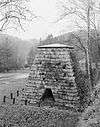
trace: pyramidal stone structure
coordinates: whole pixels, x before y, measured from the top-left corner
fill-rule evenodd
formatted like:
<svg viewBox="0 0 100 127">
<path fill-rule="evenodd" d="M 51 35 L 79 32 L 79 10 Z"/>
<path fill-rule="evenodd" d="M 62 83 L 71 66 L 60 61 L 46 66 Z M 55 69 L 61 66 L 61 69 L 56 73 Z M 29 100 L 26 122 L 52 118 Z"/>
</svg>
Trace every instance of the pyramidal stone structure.
<svg viewBox="0 0 100 127">
<path fill-rule="evenodd" d="M 49 45 L 39 46 L 38 48 L 38 52 L 36 56 L 32 67 L 28 78 L 28 82 L 26 85 L 25 96 L 29 101 L 31 104 L 39 106 L 52 106 L 60 108 L 79 108 L 79 98 L 77 88 L 77 84 L 75 83 L 75 79 L 73 69 L 71 62 L 70 51 L 73 51 L 73 47 L 60 44 L 51 44 Z"/>
</svg>

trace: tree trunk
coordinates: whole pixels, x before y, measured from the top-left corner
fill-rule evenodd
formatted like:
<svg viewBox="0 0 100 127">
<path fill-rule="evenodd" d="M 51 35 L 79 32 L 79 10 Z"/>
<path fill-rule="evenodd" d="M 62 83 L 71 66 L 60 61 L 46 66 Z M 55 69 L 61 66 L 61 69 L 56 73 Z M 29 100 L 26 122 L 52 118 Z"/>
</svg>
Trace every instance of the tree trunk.
<svg viewBox="0 0 100 127">
<path fill-rule="evenodd" d="M 90 71 L 91 67 L 91 59 L 90 46 L 90 1 L 88 0 L 88 4 L 87 13 L 87 28 L 88 34 L 87 47 L 86 52 L 87 56 L 86 54 L 87 58 L 86 57 L 87 61 L 86 59 L 87 62 L 87 71 L 89 83 L 90 92 L 92 92 L 92 88 L 91 79 L 91 69 Z"/>
</svg>

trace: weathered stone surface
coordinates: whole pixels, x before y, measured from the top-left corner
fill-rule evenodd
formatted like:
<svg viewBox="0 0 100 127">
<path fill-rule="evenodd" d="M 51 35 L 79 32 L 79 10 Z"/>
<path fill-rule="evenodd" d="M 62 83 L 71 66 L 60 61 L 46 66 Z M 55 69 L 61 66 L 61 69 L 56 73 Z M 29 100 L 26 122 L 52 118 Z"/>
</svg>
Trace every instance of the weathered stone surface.
<svg viewBox="0 0 100 127">
<path fill-rule="evenodd" d="M 38 48 L 38 54 L 37 54 L 32 67 L 30 73 L 28 80 L 28 84 L 27 82 L 26 87 L 25 95 L 31 102 L 35 103 L 39 103 L 42 96 L 46 88 L 51 88 L 55 101 L 54 103 L 60 106 L 61 105 L 65 106 L 66 108 L 66 105 L 77 109 L 79 106 L 79 99 L 77 90 L 77 86 L 75 82 L 75 79 L 73 69 L 71 64 L 70 51 L 74 49 L 64 46 L 59 47 L 60 45 L 57 47 L 53 47 L 53 45 L 51 46 L 43 46 Z M 41 103 L 43 103 L 42 101 Z"/>
</svg>

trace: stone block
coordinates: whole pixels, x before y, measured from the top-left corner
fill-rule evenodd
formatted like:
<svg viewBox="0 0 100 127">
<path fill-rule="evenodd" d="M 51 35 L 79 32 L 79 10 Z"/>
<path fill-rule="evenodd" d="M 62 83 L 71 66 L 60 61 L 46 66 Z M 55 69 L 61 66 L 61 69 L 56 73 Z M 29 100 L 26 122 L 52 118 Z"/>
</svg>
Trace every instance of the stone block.
<svg viewBox="0 0 100 127">
<path fill-rule="evenodd" d="M 46 88 L 50 88 L 52 92 L 56 102 L 55 103 L 59 104 L 57 105 L 61 105 L 62 102 L 66 107 L 66 105 L 70 107 L 70 105 L 75 108 L 79 105 L 77 104 L 70 104 L 71 102 L 71 101 L 75 100 L 75 101 L 79 99 L 77 90 L 77 86 L 76 86 L 74 74 L 72 65 L 71 61 L 70 52 L 71 49 L 66 48 L 66 46 L 61 48 L 53 47 L 44 47 L 38 48 L 38 54 L 37 54 L 31 69 L 28 80 L 29 85 L 26 85 L 27 91 L 26 93 L 30 94 L 30 95 L 34 98 L 33 101 L 38 102 Z M 33 95 L 31 95 L 32 94 L 33 92 Z M 29 88 L 30 86 L 30 90 Z"/>
</svg>

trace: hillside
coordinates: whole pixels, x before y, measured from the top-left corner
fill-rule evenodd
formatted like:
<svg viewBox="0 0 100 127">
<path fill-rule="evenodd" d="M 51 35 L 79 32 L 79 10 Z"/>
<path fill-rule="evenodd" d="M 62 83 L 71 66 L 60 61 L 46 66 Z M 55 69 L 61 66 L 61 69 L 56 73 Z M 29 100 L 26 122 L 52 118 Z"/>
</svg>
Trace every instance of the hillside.
<svg viewBox="0 0 100 127">
<path fill-rule="evenodd" d="M 41 41 L 40 45 L 49 44 L 56 43 L 60 42 L 58 43 L 69 45 L 74 46 L 75 49 L 80 60 L 84 58 L 84 50 L 82 46 L 83 45 L 85 48 L 87 44 L 87 32 L 83 30 L 79 30 L 81 31 L 75 31 L 67 33 L 54 37 L 53 36 L 52 34 L 47 36 L 47 37 L 46 39 Z M 92 56 L 94 61 L 96 60 L 94 59 L 100 59 L 100 36 L 99 31 L 98 33 L 98 37 L 97 41 L 98 49 L 96 48 L 94 35 L 94 31 L 91 31 L 91 35 L 90 39 L 91 45 Z M 80 43 L 81 40 L 82 45 Z M 99 57 L 97 57 L 98 55 Z"/>
<path fill-rule="evenodd" d="M 27 55 L 30 50 L 31 47 L 33 46 L 33 47 L 37 45 L 38 43 L 39 42 L 35 39 L 26 41 L 27 40 L 22 40 L 16 37 L 13 37 L 6 34 L 0 34 L 0 44 L 4 43 L 6 41 L 10 42 L 12 45 L 14 49 L 15 47 L 15 51 L 16 49 L 18 54 L 17 55 L 23 59 L 26 59 Z"/>
</svg>

